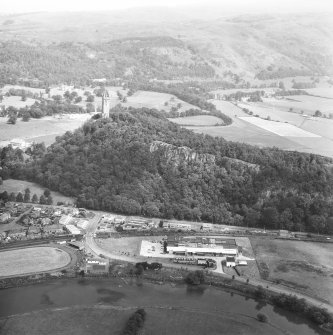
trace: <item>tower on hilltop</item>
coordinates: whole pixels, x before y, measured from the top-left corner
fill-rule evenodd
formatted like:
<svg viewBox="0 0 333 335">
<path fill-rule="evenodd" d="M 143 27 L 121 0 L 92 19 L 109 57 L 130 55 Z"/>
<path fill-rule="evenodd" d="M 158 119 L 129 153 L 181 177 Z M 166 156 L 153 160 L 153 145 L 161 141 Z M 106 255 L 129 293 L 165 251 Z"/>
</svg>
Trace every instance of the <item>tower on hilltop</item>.
<svg viewBox="0 0 333 335">
<path fill-rule="evenodd" d="M 105 90 L 102 96 L 102 116 L 103 118 L 107 118 L 109 117 L 110 105 L 110 96 L 107 90 Z"/>
</svg>

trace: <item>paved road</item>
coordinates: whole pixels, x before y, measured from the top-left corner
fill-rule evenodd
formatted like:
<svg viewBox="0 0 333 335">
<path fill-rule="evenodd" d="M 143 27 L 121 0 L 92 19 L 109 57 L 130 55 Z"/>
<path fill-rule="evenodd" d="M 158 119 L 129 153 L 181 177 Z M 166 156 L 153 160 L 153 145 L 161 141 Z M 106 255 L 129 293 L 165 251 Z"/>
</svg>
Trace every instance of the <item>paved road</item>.
<svg viewBox="0 0 333 335">
<path fill-rule="evenodd" d="M 100 212 L 95 212 L 95 217 L 89 221 L 89 225 L 87 228 L 87 233 L 84 241 L 86 250 L 98 256 L 101 254 L 106 257 L 111 259 L 135 263 L 141 260 L 148 260 L 144 257 L 132 257 L 124 255 L 114 254 L 108 251 L 104 250 L 97 245 L 94 239 L 94 233 L 103 214 Z M 329 313 L 333 314 L 333 306 L 331 305 L 293 290 L 286 287 L 282 287 L 260 279 L 251 279 L 249 284 L 256 286 L 260 285 L 268 289 L 273 292 L 278 293 L 288 294 L 296 295 L 299 299 L 303 298 L 309 303 L 315 306 L 327 309 Z M 174 268 L 179 266 L 172 263 L 167 263 L 162 261 L 163 266 L 170 268 Z M 221 272 L 219 273 L 213 272 L 217 275 L 224 277 L 231 278 L 231 276 L 223 273 L 221 266 Z M 240 277 L 235 277 L 235 280 L 246 284 L 246 278 Z"/>
</svg>

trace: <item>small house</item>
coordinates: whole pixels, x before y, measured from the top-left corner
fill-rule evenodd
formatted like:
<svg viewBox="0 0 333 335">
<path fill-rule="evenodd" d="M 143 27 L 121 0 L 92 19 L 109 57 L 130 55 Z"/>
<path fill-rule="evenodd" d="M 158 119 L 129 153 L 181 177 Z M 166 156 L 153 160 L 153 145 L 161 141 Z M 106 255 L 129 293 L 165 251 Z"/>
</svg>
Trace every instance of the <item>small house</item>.
<svg viewBox="0 0 333 335">
<path fill-rule="evenodd" d="M 0 215 L 0 223 L 4 223 L 8 221 L 11 217 L 11 214 L 8 212 L 6 212 Z"/>
<path fill-rule="evenodd" d="M 235 257 L 231 256 L 227 256 L 226 259 L 226 266 L 228 267 L 232 267 L 236 266 L 236 262 Z"/>
</svg>

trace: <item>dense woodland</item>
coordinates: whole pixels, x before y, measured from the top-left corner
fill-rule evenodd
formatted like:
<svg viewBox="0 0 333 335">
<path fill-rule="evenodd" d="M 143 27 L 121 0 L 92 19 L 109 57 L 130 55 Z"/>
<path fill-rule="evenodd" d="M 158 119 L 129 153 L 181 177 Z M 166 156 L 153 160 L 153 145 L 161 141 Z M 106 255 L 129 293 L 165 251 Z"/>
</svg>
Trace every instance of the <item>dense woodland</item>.
<svg viewBox="0 0 333 335">
<path fill-rule="evenodd" d="M 113 79 L 117 78 L 130 79 L 134 77 L 139 78 L 146 78 L 173 79 L 190 77 L 203 78 L 213 78 L 215 74 L 214 70 L 203 58 L 196 54 L 194 49 L 190 48 L 181 41 L 170 37 L 154 37 L 144 38 L 139 37 L 131 39 L 114 40 L 104 43 L 61 43 L 48 45 L 38 44 L 27 44 L 17 41 L 0 42 L 0 85 L 7 84 L 17 84 L 23 81 L 27 85 L 43 87 L 53 84 L 66 83 L 74 83 L 84 85 L 90 84 L 94 78 L 102 78 Z M 169 51 L 166 53 L 160 51 L 160 49 Z"/>
<path fill-rule="evenodd" d="M 112 112 L 109 119 L 91 120 L 73 133 L 67 132 L 46 150 L 44 146 L 36 145 L 27 152 L 29 159 L 18 149 L 4 148 L 1 152 L 1 165 L 0 176 L 5 179 L 10 177 L 38 182 L 52 190 L 57 190 L 66 195 L 77 197 L 78 206 L 134 215 L 144 215 L 152 217 L 172 218 L 276 229 L 285 229 L 326 233 L 333 230 L 333 204 L 332 200 L 333 182 L 332 161 L 328 158 L 296 152 L 288 152 L 273 148 L 261 149 L 253 146 L 225 141 L 224 139 L 197 134 L 182 128 L 167 120 L 162 112 L 146 109 L 118 109 Z M 151 143 L 156 140 L 165 142 L 177 147 L 186 146 L 198 153 L 215 155 L 215 163 L 211 164 L 183 159 L 180 155 L 178 161 L 168 159 L 168 153 L 160 150 L 150 152 Z"/>
</svg>

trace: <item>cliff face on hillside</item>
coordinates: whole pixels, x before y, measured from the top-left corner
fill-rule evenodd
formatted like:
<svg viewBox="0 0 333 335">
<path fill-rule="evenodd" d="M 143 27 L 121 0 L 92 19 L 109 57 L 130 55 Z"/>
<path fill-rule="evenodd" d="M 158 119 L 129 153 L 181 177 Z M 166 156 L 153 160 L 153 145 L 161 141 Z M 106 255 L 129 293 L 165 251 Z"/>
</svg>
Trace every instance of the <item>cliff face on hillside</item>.
<svg viewBox="0 0 333 335">
<path fill-rule="evenodd" d="M 150 147 L 150 153 L 157 152 L 161 152 L 166 159 L 168 163 L 172 163 L 174 166 L 178 166 L 181 162 L 190 163 L 202 164 L 206 167 L 210 167 L 215 165 L 215 156 L 210 154 L 198 153 L 190 148 L 185 146 L 179 147 L 160 141 L 153 141 Z"/>
</svg>

